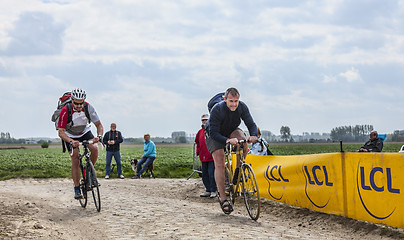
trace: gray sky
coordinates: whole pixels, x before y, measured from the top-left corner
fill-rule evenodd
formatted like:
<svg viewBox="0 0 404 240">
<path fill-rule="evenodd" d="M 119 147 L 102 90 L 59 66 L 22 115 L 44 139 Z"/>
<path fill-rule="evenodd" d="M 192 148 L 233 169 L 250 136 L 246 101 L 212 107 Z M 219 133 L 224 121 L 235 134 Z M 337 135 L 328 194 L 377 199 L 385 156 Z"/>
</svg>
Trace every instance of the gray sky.
<svg viewBox="0 0 404 240">
<path fill-rule="evenodd" d="M 214 95 L 230 87 L 239 88 L 241 100 L 247 103 L 259 128 L 278 134 L 282 125 L 289 126 L 293 135 L 305 132 L 330 132 L 332 128 L 345 125 L 370 124 L 381 133 L 390 133 L 397 129 L 404 129 L 403 85 L 404 67 L 404 1 L 357 0 L 353 1 L 335 0 L 319 1 L 266 0 L 261 1 L 183 0 L 146 1 L 124 0 L 111 1 L 75 0 L 2 0 L 0 4 L 0 132 L 10 132 L 12 137 L 58 137 L 50 118 L 62 93 L 80 87 L 87 92 L 88 100 L 96 109 L 107 131 L 111 122 L 116 122 L 124 137 L 141 137 L 146 132 L 154 136 L 169 137 L 173 131 L 196 132 L 200 127 L 200 116 L 207 111 L 207 101 Z"/>
</svg>

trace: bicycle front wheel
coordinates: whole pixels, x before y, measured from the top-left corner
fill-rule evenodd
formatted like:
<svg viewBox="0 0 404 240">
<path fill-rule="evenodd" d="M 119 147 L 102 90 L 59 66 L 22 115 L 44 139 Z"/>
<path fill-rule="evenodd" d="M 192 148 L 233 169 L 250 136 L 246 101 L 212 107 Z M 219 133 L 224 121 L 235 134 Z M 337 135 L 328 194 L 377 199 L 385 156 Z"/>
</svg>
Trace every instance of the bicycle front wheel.
<svg viewBox="0 0 404 240">
<path fill-rule="evenodd" d="M 85 167 L 84 169 L 81 165 L 81 170 L 83 178 L 80 181 L 80 187 L 83 197 L 82 199 L 79 199 L 80 205 L 84 208 L 86 207 L 87 203 L 87 187 L 86 174 Z"/>
<path fill-rule="evenodd" d="M 260 198 L 259 191 L 256 179 L 256 177 L 253 170 L 249 164 L 244 163 L 242 166 L 242 191 L 244 198 L 245 204 L 249 215 L 253 220 L 257 220 L 259 218 L 260 210 Z"/>
<path fill-rule="evenodd" d="M 99 186 L 95 171 L 93 164 L 90 162 L 89 161 L 88 170 L 88 183 L 92 192 L 94 203 L 98 212 L 100 212 L 101 208 L 101 201 L 100 197 Z"/>
</svg>

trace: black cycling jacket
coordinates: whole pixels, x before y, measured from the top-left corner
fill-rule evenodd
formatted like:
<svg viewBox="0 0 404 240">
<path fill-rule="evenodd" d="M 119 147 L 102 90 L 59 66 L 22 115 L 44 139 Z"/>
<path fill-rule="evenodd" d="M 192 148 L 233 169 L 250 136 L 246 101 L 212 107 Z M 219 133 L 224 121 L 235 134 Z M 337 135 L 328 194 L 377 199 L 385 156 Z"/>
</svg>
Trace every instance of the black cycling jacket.
<svg viewBox="0 0 404 240">
<path fill-rule="evenodd" d="M 228 108 L 225 101 L 223 101 L 218 103 L 212 108 L 208 122 L 206 124 L 206 128 L 208 133 L 211 138 L 221 143 L 225 144 L 231 133 L 238 128 L 241 123 L 242 119 L 248 129 L 251 136 L 258 136 L 258 130 L 256 125 L 251 115 L 247 106 L 244 102 L 240 101 L 237 109 L 233 112 Z"/>
</svg>

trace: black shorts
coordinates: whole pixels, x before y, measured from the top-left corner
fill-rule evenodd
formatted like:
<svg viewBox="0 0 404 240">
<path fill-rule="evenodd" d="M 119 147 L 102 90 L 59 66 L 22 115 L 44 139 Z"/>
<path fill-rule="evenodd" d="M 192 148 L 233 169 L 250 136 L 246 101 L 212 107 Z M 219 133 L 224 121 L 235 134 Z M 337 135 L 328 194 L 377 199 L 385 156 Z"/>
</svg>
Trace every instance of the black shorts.
<svg viewBox="0 0 404 240">
<path fill-rule="evenodd" d="M 223 149 L 225 148 L 225 144 L 223 144 L 209 137 L 208 134 L 205 134 L 206 145 L 207 145 L 208 150 L 211 154 L 215 151 L 219 149 Z M 235 132 L 237 131 L 241 131 L 244 136 L 246 136 L 240 128 L 237 128 L 237 129 L 233 131 L 231 135 Z"/>
<path fill-rule="evenodd" d="M 205 136 L 206 144 L 208 150 L 211 154 L 215 151 L 219 149 L 224 149 L 225 147 L 225 145 L 213 139 L 208 136 Z"/>
<path fill-rule="evenodd" d="M 89 140 L 94 138 L 94 137 L 91 131 L 89 131 L 81 137 L 77 138 L 73 138 L 71 139 L 76 140 L 80 142 L 81 142 L 85 140 Z M 68 142 L 64 141 L 67 149 L 69 153 L 71 150 L 70 142 Z"/>
</svg>

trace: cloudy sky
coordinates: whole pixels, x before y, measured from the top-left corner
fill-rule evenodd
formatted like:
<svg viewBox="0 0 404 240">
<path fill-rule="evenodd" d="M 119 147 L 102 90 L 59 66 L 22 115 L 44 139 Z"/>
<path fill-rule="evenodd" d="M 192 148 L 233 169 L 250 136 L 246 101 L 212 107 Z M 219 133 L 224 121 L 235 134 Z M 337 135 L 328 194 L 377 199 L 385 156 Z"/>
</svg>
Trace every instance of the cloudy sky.
<svg viewBox="0 0 404 240">
<path fill-rule="evenodd" d="M 390 133 L 397 129 L 404 129 L 404 89 L 403 85 L 404 67 L 404 1 L 356 0 L 299 1 L 285 0 L 226 1 L 218 0 L 140 0 L 100 0 L 1 0 L 0 8 L 0 132 L 10 132 L 12 137 L 58 137 L 50 118 L 62 93 L 79 86 L 87 92 L 88 100 L 96 109 L 107 131 L 111 122 L 116 122 L 124 137 L 140 137 L 147 132 L 154 136 L 169 137 L 173 131 L 196 132 L 200 127 L 200 116 L 207 111 L 207 103 L 210 97 L 230 87 L 239 88 L 241 100 L 247 103 L 259 128 L 278 134 L 281 126 L 289 126 L 293 135 L 305 132 L 330 132 L 333 127 L 370 123 L 381 133 Z"/>
</svg>

